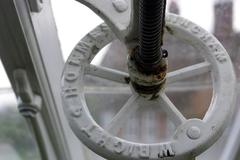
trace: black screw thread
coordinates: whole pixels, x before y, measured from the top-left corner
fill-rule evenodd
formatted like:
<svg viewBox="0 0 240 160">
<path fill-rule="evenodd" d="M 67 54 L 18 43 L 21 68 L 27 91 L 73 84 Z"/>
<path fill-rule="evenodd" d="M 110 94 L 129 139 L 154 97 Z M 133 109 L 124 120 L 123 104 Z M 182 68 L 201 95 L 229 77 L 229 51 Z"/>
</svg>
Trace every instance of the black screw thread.
<svg viewBox="0 0 240 160">
<path fill-rule="evenodd" d="M 139 24 L 140 28 L 139 29 L 139 50 L 136 56 L 136 62 L 138 66 L 140 66 L 144 72 L 151 72 L 156 69 L 157 66 L 159 66 L 162 56 L 162 51 L 161 47 L 162 45 L 163 31 L 165 20 L 165 14 L 166 0 L 139 0 L 139 15 L 140 13 L 139 20 Z"/>
</svg>

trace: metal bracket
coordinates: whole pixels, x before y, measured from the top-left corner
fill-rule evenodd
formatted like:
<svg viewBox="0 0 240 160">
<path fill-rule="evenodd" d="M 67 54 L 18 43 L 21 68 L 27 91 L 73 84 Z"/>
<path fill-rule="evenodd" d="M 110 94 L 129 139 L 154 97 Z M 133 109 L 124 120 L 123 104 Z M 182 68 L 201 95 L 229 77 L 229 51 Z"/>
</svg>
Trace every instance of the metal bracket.
<svg viewBox="0 0 240 160">
<path fill-rule="evenodd" d="M 25 117 L 35 117 L 37 113 L 41 110 L 42 103 L 42 99 L 39 95 L 35 95 L 32 90 L 26 71 L 22 69 L 16 69 L 13 74 L 16 86 L 16 92 L 18 99 L 18 104 L 19 112 Z"/>
<path fill-rule="evenodd" d="M 138 28 L 138 22 L 137 24 L 138 18 L 138 8 L 137 10 L 138 4 L 138 0 L 75 0 L 83 4 L 88 7 L 103 19 L 105 22 L 111 29 L 117 37 L 119 39 L 123 42 L 128 42 L 129 46 L 134 45 L 135 38 L 136 38 L 138 33 L 136 28 Z"/>
<path fill-rule="evenodd" d="M 34 12 L 40 12 L 42 10 L 43 6 L 43 0 L 28 0 L 28 2 L 30 6 L 31 11 Z"/>
</svg>

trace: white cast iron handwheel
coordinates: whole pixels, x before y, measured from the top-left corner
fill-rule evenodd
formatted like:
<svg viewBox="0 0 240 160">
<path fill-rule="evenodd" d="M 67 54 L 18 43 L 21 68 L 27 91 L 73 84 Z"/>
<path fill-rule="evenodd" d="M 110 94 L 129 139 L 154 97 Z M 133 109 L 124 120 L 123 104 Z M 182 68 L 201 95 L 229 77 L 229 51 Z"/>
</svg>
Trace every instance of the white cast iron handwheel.
<svg viewBox="0 0 240 160">
<path fill-rule="evenodd" d="M 177 15 L 168 14 L 166 17 L 166 25 L 173 35 L 178 38 L 185 41 L 201 51 L 200 53 L 205 58 L 205 62 L 174 71 L 167 74 L 167 84 L 211 71 L 214 92 L 210 106 L 203 120 L 197 119 L 186 119 L 174 106 L 164 93 L 160 93 L 159 98 L 153 101 L 163 108 L 177 126 L 175 134 L 171 140 L 165 143 L 145 144 L 135 143 L 116 137 L 108 132 L 110 130 L 116 130 L 116 124 L 121 125 L 122 122 L 128 118 L 126 113 L 130 113 L 136 110 L 133 105 L 140 98 L 134 91 L 131 97 L 114 118 L 109 126 L 104 129 L 99 126 L 92 117 L 88 109 L 84 93 L 84 84 L 83 80 L 84 76 L 88 74 L 125 84 L 129 83 L 128 78 L 128 74 L 122 72 L 107 68 L 95 66 L 90 63 L 99 50 L 109 43 L 115 38 L 107 25 L 103 24 L 99 26 L 84 37 L 75 47 L 65 65 L 62 82 L 63 98 L 67 117 L 72 129 L 78 138 L 87 146 L 102 157 L 109 159 L 126 159 L 137 160 L 150 159 L 155 160 L 164 159 L 185 160 L 197 156 L 213 144 L 219 138 L 225 127 L 228 118 L 233 108 L 235 92 L 235 75 L 231 61 L 226 51 L 216 38 L 198 26 L 187 20 Z"/>
</svg>

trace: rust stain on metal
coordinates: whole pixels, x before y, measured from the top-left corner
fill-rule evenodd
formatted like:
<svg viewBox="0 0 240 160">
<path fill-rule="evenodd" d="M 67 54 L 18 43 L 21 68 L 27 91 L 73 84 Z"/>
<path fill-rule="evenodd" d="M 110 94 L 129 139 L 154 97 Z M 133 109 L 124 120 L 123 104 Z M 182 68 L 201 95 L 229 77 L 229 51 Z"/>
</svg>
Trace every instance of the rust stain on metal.
<svg viewBox="0 0 240 160">
<path fill-rule="evenodd" d="M 173 35 L 174 33 L 174 32 L 169 26 L 165 26 L 166 29 L 169 34 Z"/>
<path fill-rule="evenodd" d="M 126 77 L 124 78 L 126 83 L 129 84 L 131 80 L 130 77 Z"/>
</svg>

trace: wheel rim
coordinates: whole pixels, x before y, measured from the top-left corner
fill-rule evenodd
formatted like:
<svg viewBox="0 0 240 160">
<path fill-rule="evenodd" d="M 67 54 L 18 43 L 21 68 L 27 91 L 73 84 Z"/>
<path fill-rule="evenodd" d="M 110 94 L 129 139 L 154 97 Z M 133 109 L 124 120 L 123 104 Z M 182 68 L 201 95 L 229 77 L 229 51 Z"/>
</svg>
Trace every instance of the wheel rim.
<svg viewBox="0 0 240 160">
<path fill-rule="evenodd" d="M 160 93 L 160 97 L 156 100 L 159 105 L 163 105 L 169 115 L 178 126 L 175 134 L 172 140 L 164 143 L 144 144 L 130 142 L 114 136 L 98 125 L 92 117 L 88 109 L 84 95 L 83 78 L 86 74 L 90 74 L 122 83 L 129 84 L 128 74 L 122 72 L 95 66 L 90 63 L 99 50 L 109 43 L 115 38 L 109 28 L 104 24 L 100 25 L 81 40 L 71 54 L 65 65 L 62 82 L 63 93 L 62 95 L 68 120 L 73 131 L 82 142 L 98 154 L 108 159 L 156 159 L 168 157 L 174 157 L 178 159 L 183 159 L 189 156 L 197 156 L 215 142 L 221 134 L 226 124 L 226 122 L 233 108 L 235 93 L 235 77 L 231 61 L 226 51 L 220 43 L 215 38 L 200 27 L 185 19 L 176 15 L 170 14 L 166 16 L 166 26 L 170 29 L 172 34 L 178 38 L 188 42 L 196 48 L 204 51 L 203 56 L 207 60 L 205 62 L 181 69 L 176 72 L 170 72 L 167 76 L 167 83 L 172 83 L 178 80 L 184 79 L 188 77 L 204 73 L 210 70 L 212 75 L 213 85 L 213 95 L 211 104 L 203 120 L 195 119 L 191 119 L 187 120 L 176 108 L 167 97 L 164 93 Z M 129 107 L 140 97 L 135 92 L 114 118 L 107 130 L 115 130 L 115 123 L 122 118 L 126 119 L 128 117 L 123 117 L 124 113 L 129 112 L 134 112 L 137 108 Z"/>
</svg>

